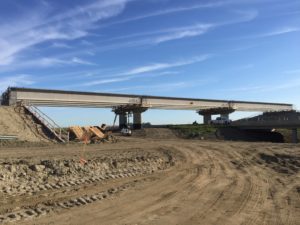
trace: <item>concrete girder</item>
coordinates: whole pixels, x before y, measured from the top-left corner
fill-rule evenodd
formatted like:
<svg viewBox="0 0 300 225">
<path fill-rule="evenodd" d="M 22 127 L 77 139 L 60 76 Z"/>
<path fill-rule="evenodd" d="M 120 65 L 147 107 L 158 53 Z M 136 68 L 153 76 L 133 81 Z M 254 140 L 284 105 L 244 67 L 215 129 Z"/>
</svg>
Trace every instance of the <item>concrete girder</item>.
<svg viewBox="0 0 300 225">
<path fill-rule="evenodd" d="M 21 88 L 9 88 L 6 92 L 4 102 L 5 104 L 14 105 L 21 101 L 27 104 L 38 106 L 69 107 L 88 107 L 93 108 L 100 107 L 98 108 L 112 107 L 122 105 L 132 105 L 137 104 L 147 108 L 160 109 L 196 110 L 227 107 L 236 109 L 238 111 L 260 111 L 264 112 L 269 111 L 278 111 L 293 110 L 293 105 L 289 104 L 277 103 L 255 102 L 219 100 L 187 98 L 180 98 L 156 96 L 135 95 L 104 93 L 82 92 L 70 91 L 52 90 Z"/>
</svg>

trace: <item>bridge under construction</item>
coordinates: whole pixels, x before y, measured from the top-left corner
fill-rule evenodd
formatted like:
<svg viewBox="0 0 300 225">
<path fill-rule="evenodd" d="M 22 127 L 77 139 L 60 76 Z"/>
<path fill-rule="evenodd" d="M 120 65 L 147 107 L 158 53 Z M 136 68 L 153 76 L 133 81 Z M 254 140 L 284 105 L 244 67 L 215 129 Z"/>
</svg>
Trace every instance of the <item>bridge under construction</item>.
<svg viewBox="0 0 300 225">
<path fill-rule="evenodd" d="M 12 87 L 2 94 L 2 104 L 9 105 L 15 105 L 20 104 L 27 105 L 51 107 L 77 107 L 100 108 L 111 108 L 119 118 L 119 126 L 122 127 L 126 125 L 128 114 L 133 113 L 133 125 L 135 129 L 140 128 L 142 123 L 142 113 L 149 109 L 161 109 L 184 110 L 194 110 L 200 115 L 204 116 L 204 124 L 211 120 L 212 115 L 216 115 L 220 114 L 224 117 L 229 117 L 229 114 L 236 111 L 260 112 L 293 111 L 293 104 L 259 102 L 241 101 L 186 98 L 138 95 L 103 93 L 87 92 L 69 91 L 23 88 Z"/>
<path fill-rule="evenodd" d="M 275 128 L 286 128 L 292 130 L 294 142 L 297 142 L 297 130 L 300 126 L 300 114 L 293 109 L 293 104 L 279 103 L 242 101 L 187 98 L 166 97 L 158 96 L 120 94 L 106 93 L 86 92 L 55 90 L 39 89 L 10 87 L 2 95 L 1 105 L 22 105 L 31 111 L 37 107 L 75 107 L 98 108 L 111 108 L 115 115 L 119 117 L 119 128 L 127 127 L 128 123 L 128 116 L 133 113 L 133 129 L 140 129 L 142 126 L 142 113 L 149 109 L 184 110 L 193 110 L 204 117 L 204 124 L 208 124 L 213 115 L 221 115 L 222 117 L 229 118 L 229 114 L 236 111 L 259 112 L 263 113 L 261 116 L 235 121 L 230 125 L 242 129 L 264 129 L 271 130 Z M 49 128 L 57 137 L 61 138 L 61 135 L 56 134 L 56 129 L 52 128 L 58 126 L 50 120 L 54 125 Z"/>
</svg>

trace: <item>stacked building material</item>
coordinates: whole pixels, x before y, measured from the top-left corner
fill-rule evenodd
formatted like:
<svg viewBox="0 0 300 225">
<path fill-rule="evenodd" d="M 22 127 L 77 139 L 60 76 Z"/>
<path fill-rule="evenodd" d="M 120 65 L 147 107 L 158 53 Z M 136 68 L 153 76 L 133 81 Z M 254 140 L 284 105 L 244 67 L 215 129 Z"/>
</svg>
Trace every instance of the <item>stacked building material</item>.
<svg viewBox="0 0 300 225">
<path fill-rule="evenodd" d="M 117 140 L 116 139 L 112 134 L 112 133 L 105 130 L 103 126 L 100 127 L 96 126 L 87 126 L 83 127 L 77 126 L 73 126 L 69 128 L 69 129 L 71 136 L 70 135 L 70 140 L 79 141 L 89 143 L 111 142 L 115 142 Z"/>
</svg>

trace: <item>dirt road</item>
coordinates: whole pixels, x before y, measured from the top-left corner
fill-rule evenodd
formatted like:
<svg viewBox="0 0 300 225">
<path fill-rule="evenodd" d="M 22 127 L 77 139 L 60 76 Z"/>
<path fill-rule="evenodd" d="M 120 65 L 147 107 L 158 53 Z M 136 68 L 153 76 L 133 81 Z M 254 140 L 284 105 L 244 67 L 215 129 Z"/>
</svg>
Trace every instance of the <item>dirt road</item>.
<svg viewBox="0 0 300 225">
<path fill-rule="evenodd" d="M 26 149 L 0 149 L 1 174 L 0 181 L 0 224 L 12 223 L 17 224 L 73 224 L 120 224 L 124 225 L 143 224 L 223 224 L 248 224 L 272 224 L 293 225 L 300 224 L 300 146 L 285 144 L 224 142 L 214 142 L 175 140 L 156 140 L 133 139 L 109 145 L 96 145 L 87 147 L 84 152 L 81 146 L 61 146 Z M 87 164 L 82 165 L 77 161 L 82 157 L 87 160 Z"/>
</svg>

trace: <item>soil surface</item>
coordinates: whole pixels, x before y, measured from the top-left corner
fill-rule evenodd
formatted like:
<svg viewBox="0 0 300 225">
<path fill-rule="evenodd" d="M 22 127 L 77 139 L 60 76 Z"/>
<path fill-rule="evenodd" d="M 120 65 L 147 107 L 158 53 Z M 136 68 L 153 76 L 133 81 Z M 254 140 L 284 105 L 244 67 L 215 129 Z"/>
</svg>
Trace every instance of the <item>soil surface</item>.
<svg viewBox="0 0 300 225">
<path fill-rule="evenodd" d="M 116 225 L 185 224 L 189 225 L 198 224 L 210 225 L 265 224 L 298 225 L 300 220 L 300 145 L 282 144 L 187 140 L 172 138 L 167 139 L 123 137 L 116 143 L 85 146 L 81 145 L 58 145 L 0 148 L 0 224 L 53 224 L 66 225 L 93 224 Z"/>
<path fill-rule="evenodd" d="M 19 109 L 16 107 L 4 106 L 0 106 L 0 135 L 12 135 L 17 136 L 17 137 L 19 141 L 34 142 L 50 142 L 42 136 L 38 131 L 36 125 L 32 120 L 32 118 L 26 118 L 29 117 L 22 112 L 19 112 Z M 1 143 L 0 141 L 0 146 L 3 145 L 3 140 Z"/>
</svg>

